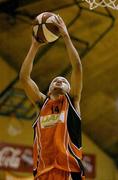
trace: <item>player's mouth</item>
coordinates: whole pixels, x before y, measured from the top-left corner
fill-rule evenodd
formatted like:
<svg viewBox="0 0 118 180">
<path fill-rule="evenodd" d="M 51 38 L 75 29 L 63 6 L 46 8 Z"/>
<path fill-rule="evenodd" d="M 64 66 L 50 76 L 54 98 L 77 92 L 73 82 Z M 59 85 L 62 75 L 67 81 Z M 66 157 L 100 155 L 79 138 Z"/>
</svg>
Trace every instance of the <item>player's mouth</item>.
<svg viewBox="0 0 118 180">
<path fill-rule="evenodd" d="M 54 87 L 54 89 L 57 89 L 60 88 L 58 89 L 62 88 L 62 83 L 56 83 Z"/>
<path fill-rule="evenodd" d="M 56 82 L 55 87 L 61 87 L 62 85 L 62 83 L 57 83 Z"/>
</svg>

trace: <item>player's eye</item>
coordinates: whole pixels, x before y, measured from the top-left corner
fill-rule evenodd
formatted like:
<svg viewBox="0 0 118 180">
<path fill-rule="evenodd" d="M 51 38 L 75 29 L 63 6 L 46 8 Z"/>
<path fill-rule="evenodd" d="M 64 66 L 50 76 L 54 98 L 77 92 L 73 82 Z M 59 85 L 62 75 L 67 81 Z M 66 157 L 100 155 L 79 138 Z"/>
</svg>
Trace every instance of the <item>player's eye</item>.
<svg viewBox="0 0 118 180">
<path fill-rule="evenodd" d="M 65 80 L 61 81 L 66 84 L 66 81 Z"/>
</svg>

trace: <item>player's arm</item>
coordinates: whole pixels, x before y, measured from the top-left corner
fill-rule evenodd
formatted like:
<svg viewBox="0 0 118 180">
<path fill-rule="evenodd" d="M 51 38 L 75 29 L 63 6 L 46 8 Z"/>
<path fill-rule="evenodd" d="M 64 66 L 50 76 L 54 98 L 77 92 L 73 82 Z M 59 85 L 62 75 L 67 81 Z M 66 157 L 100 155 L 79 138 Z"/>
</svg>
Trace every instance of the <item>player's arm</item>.
<svg viewBox="0 0 118 180">
<path fill-rule="evenodd" d="M 82 65 L 80 59 L 80 58 L 77 51 L 73 45 L 72 41 L 71 40 L 69 35 L 67 34 L 63 37 L 66 47 L 69 57 L 70 62 L 72 67 L 71 80 L 71 95 L 74 99 L 76 101 L 80 102 L 81 95 L 82 85 Z"/>
<path fill-rule="evenodd" d="M 70 62 L 72 67 L 71 82 L 71 95 L 74 101 L 75 105 L 75 108 L 76 106 L 79 111 L 79 104 L 81 96 L 82 84 L 82 67 L 79 55 L 72 42 L 69 35 L 65 24 L 60 16 L 58 16 L 55 18 L 56 20 L 55 22 L 58 27 L 63 38 L 65 43 L 66 47 L 69 57 Z"/>
<path fill-rule="evenodd" d="M 35 82 L 31 79 L 31 73 L 33 66 L 33 62 L 36 54 L 39 48 L 42 44 L 39 44 L 33 37 L 32 39 L 32 43 L 28 53 L 22 65 L 19 76 L 20 78 L 20 80 L 22 84 L 23 88 L 25 91 L 28 97 L 32 102 L 34 104 L 36 104 L 38 102 L 43 103 L 43 102 L 46 97 L 43 93 L 41 93 L 38 87 Z"/>
</svg>

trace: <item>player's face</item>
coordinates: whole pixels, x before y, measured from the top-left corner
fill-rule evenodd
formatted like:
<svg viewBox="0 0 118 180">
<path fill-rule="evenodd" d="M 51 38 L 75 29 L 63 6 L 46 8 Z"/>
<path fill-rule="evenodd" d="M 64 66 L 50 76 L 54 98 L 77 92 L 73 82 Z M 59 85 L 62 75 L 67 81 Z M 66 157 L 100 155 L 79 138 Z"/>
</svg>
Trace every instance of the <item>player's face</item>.
<svg viewBox="0 0 118 180">
<path fill-rule="evenodd" d="M 70 85 L 68 81 L 63 77 L 57 77 L 55 78 L 54 78 L 50 85 L 49 89 L 49 93 L 55 94 L 59 94 L 59 93 L 61 94 L 64 93 L 62 94 L 69 93 L 70 89 Z"/>
</svg>

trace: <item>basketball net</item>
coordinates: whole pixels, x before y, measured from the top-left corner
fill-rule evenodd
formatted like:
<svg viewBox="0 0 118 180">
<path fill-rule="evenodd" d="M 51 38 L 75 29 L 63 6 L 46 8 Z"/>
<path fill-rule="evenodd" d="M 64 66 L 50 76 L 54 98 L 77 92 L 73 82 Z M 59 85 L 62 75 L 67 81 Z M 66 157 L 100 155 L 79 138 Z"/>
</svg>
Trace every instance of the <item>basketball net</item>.
<svg viewBox="0 0 118 180">
<path fill-rule="evenodd" d="M 118 0 L 84 0 L 90 5 L 90 9 L 92 10 L 98 7 L 107 7 L 111 8 L 115 10 L 118 10 Z"/>
</svg>

